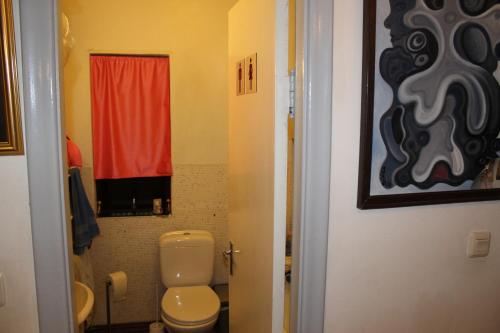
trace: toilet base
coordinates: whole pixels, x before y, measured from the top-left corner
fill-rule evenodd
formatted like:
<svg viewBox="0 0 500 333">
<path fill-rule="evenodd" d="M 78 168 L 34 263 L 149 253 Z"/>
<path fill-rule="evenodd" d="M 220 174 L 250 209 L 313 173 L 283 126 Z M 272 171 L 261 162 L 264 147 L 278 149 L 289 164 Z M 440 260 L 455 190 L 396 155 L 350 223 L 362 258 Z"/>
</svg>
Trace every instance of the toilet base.
<svg viewBox="0 0 500 333">
<path fill-rule="evenodd" d="M 166 329 L 168 333 L 211 333 L 213 328 L 215 325 L 217 321 L 217 319 L 201 325 L 186 326 L 182 326 L 171 322 L 168 320 L 162 315 L 162 321 L 164 322 Z"/>
</svg>

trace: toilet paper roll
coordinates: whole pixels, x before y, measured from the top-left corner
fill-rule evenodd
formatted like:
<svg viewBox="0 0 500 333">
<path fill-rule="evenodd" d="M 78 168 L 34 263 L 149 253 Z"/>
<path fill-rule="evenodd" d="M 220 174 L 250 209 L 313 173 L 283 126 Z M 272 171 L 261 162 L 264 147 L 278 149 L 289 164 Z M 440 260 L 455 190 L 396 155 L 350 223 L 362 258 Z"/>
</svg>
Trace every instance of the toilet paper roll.
<svg viewBox="0 0 500 333">
<path fill-rule="evenodd" d="M 111 284 L 112 296 L 113 301 L 117 302 L 122 301 L 126 299 L 127 289 L 127 276 L 123 271 L 119 271 L 117 272 L 109 273 L 107 281 Z"/>
<path fill-rule="evenodd" d="M 151 323 L 149 329 L 149 333 L 164 333 L 164 324 L 162 323 Z"/>
</svg>

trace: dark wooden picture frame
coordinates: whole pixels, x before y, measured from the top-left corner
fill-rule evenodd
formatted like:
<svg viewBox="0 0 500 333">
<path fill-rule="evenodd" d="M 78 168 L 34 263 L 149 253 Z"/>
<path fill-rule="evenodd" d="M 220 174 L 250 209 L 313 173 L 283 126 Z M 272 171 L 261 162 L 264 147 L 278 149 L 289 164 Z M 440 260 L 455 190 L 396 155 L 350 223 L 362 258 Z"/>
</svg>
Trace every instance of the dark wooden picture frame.
<svg viewBox="0 0 500 333">
<path fill-rule="evenodd" d="M 0 155 L 20 155 L 24 154 L 23 135 L 21 121 L 21 114 L 19 98 L 19 89 L 17 68 L 14 27 L 12 5 L 11 0 L 0 0 L 1 43 L 0 46 L 0 109 Z"/>
<path fill-rule="evenodd" d="M 394 194 L 371 194 L 372 173 L 379 170 L 372 170 L 373 148 L 373 142 L 374 130 L 379 130 L 378 124 L 374 126 L 375 86 L 375 76 L 378 64 L 376 59 L 377 23 L 377 0 L 364 0 L 364 28 L 362 95 L 362 100 L 360 142 L 360 153 L 358 183 L 358 193 L 357 208 L 362 209 L 373 209 L 425 205 L 496 200 L 500 199 L 500 188 L 480 189 L 452 190 Z M 388 2 L 390 0 L 379 0 Z"/>
</svg>

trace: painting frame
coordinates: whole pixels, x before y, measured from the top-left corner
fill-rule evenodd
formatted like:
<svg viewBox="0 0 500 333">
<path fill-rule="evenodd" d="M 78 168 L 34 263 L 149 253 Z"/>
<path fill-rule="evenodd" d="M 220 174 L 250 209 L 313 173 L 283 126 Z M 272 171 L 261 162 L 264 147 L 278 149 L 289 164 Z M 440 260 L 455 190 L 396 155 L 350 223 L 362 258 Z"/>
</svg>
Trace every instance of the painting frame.
<svg viewBox="0 0 500 333">
<path fill-rule="evenodd" d="M 19 88 L 14 27 L 12 0 L 0 0 L 1 43 L 0 46 L 0 66 L 1 90 L 2 94 L 0 98 L 3 104 L 0 113 L 3 121 L 0 126 L 0 156 L 9 155 L 24 155 L 23 133 L 21 119 Z"/>
<path fill-rule="evenodd" d="M 429 192 L 375 195 L 371 194 L 372 164 L 374 124 L 375 84 L 376 54 L 376 48 L 377 0 L 364 0 L 363 31 L 362 88 L 360 140 L 357 209 L 376 209 L 428 205 L 457 203 L 500 200 L 500 188 L 486 189 L 475 189 Z"/>
</svg>

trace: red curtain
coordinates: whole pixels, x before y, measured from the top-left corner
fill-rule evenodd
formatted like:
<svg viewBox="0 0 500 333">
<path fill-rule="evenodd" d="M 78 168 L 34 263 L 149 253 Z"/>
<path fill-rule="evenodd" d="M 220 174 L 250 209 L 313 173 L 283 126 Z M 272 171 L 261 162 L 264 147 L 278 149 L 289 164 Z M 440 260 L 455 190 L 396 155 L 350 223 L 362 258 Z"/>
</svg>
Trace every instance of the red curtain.
<svg viewBox="0 0 500 333">
<path fill-rule="evenodd" d="M 170 125 L 170 102 L 169 57 L 116 56 L 91 56 L 91 87 L 93 138 L 94 172 L 96 179 L 111 179 L 165 176 L 172 176 Z"/>
</svg>

